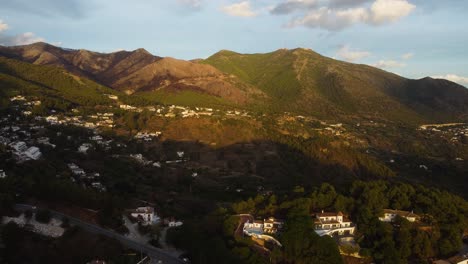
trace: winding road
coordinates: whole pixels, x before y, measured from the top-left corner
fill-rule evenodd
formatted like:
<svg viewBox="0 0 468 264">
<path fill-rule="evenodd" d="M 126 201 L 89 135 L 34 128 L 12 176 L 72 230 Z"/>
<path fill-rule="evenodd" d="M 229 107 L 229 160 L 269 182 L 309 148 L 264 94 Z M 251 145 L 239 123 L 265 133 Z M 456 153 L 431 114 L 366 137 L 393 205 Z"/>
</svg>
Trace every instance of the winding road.
<svg viewBox="0 0 468 264">
<path fill-rule="evenodd" d="M 149 256 L 151 260 L 151 263 L 156 263 L 165 264 L 167 263 L 172 264 L 187 263 L 175 256 L 165 251 L 146 244 L 139 243 L 128 238 L 113 231 L 88 223 L 76 218 L 51 210 L 49 210 L 54 218 L 58 218 L 60 219 L 65 217 L 69 219 L 70 224 L 78 226 L 87 231 L 95 234 L 99 234 L 117 240 L 124 245 L 132 249 L 145 254 Z M 38 209 L 31 205 L 23 204 L 16 204 L 15 209 L 23 212 L 29 210 L 34 211 Z"/>
</svg>

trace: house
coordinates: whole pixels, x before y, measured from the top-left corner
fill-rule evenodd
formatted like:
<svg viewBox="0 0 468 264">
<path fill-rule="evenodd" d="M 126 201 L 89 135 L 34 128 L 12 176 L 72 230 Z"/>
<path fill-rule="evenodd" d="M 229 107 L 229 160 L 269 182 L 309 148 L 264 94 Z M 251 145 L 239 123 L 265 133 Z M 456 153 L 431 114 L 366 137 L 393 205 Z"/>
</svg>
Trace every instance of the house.
<svg viewBox="0 0 468 264">
<path fill-rule="evenodd" d="M 183 222 L 181 221 L 171 220 L 170 222 L 169 220 L 168 226 L 171 227 L 178 227 L 183 225 Z"/>
<path fill-rule="evenodd" d="M 26 101 L 26 98 L 24 96 L 18 95 L 19 96 L 12 97 L 11 96 L 10 101 Z"/>
<path fill-rule="evenodd" d="M 34 146 L 32 146 L 24 152 L 24 155 L 30 159 L 34 160 L 38 160 L 42 155 L 39 148 Z"/>
<path fill-rule="evenodd" d="M 277 219 L 273 217 L 271 217 L 267 219 L 264 219 L 263 227 L 264 233 L 273 234 L 275 234 L 283 228 L 284 222 L 283 220 Z"/>
<path fill-rule="evenodd" d="M 3 169 L 0 169 L 0 178 L 6 178 L 7 175 L 6 174 Z"/>
<path fill-rule="evenodd" d="M 129 105 L 120 105 L 120 107 L 119 105 L 120 109 L 129 110 L 136 110 L 137 108 L 133 106 Z"/>
<path fill-rule="evenodd" d="M 94 141 L 102 141 L 103 140 L 102 136 L 98 135 L 95 135 L 90 138 L 90 139 Z"/>
<path fill-rule="evenodd" d="M 355 226 L 348 217 L 341 212 L 325 212 L 323 211 L 319 213 L 315 213 L 314 226 L 315 224 L 315 231 L 318 235 L 322 236 L 327 235 L 331 236 L 338 235 L 353 235 L 355 230 Z"/>
<path fill-rule="evenodd" d="M 18 142 L 14 142 L 10 144 L 10 147 L 14 149 L 15 151 L 19 153 L 23 152 L 27 150 L 27 146 L 25 142 L 19 141 Z"/>
<path fill-rule="evenodd" d="M 395 219 L 397 215 L 403 218 L 404 218 L 410 222 L 414 222 L 419 221 L 420 217 L 412 212 L 399 210 L 385 209 L 383 211 L 383 216 L 379 217 L 379 220 L 383 222 L 393 222 Z"/>
<path fill-rule="evenodd" d="M 58 122 L 58 117 L 56 116 L 48 116 L 47 118 L 46 116 L 46 121 L 51 124 L 57 124 Z"/>
<path fill-rule="evenodd" d="M 254 220 L 253 222 L 247 221 L 244 225 L 243 229 L 243 233 L 249 236 L 258 236 L 263 234 L 264 232 L 264 221 L 260 220 Z"/>
<path fill-rule="evenodd" d="M 99 190 L 100 191 L 106 191 L 106 187 L 101 184 L 103 183 L 97 182 L 92 182 L 91 185 L 94 188 Z"/>
<path fill-rule="evenodd" d="M 84 176 L 86 174 L 84 170 L 77 166 L 77 165 L 73 163 L 69 163 L 68 166 L 70 170 L 71 170 L 74 175 L 79 176 Z"/>
<path fill-rule="evenodd" d="M 88 143 L 84 143 L 78 148 L 78 152 L 85 154 L 86 154 L 88 150 L 92 147 L 92 144 Z"/>
<path fill-rule="evenodd" d="M 159 221 L 159 217 L 155 214 L 154 209 L 153 207 L 147 207 L 149 206 L 145 207 L 139 207 L 131 212 L 130 215 L 134 218 L 135 218 L 144 225 L 147 225 L 155 223 Z"/>
</svg>

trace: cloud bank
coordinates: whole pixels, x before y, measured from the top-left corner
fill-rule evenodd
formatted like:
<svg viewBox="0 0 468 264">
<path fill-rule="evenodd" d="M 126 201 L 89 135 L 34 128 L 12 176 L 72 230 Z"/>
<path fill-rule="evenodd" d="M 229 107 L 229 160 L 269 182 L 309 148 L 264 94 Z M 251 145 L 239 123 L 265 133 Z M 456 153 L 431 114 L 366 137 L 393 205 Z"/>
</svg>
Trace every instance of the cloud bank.
<svg viewBox="0 0 468 264">
<path fill-rule="evenodd" d="M 465 77 L 454 74 L 445 74 L 447 75 L 432 76 L 432 78 L 440 79 L 444 79 L 449 80 L 451 81 L 465 86 L 468 87 L 468 77 Z"/>
<path fill-rule="evenodd" d="M 225 13 L 231 16 L 244 17 L 252 17 L 257 15 L 257 13 L 252 10 L 251 5 L 249 1 L 241 1 L 243 2 L 236 3 L 222 7 L 221 10 Z"/>
<path fill-rule="evenodd" d="M 353 62 L 355 62 L 365 58 L 371 56 L 371 53 L 367 51 L 353 50 L 352 51 L 349 45 L 343 45 L 337 52 L 337 57 L 346 61 Z"/>
<path fill-rule="evenodd" d="M 21 45 L 25 45 L 37 42 L 45 41 L 45 39 L 41 37 L 36 36 L 34 33 L 30 32 L 14 35 L 9 35 L 2 33 L 5 31 L 9 28 L 9 25 L 4 22 L 0 19 L 0 45 L 9 46 Z"/>
<path fill-rule="evenodd" d="M 338 31 L 359 23 L 375 26 L 383 25 L 395 22 L 411 14 L 417 6 L 405 0 L 376 0 L 372 2 L 368 0 L 330 0 L 326 1 L 314 0 L 287 0 L 271 8 L 270 13 L 276 15 L 286 15 L 297 14 L 299 15 L 291 19 L 287 26 L 292 27 L 304 26 L 311 28 L 319 28 L 331 31 Z"/>
</svg>

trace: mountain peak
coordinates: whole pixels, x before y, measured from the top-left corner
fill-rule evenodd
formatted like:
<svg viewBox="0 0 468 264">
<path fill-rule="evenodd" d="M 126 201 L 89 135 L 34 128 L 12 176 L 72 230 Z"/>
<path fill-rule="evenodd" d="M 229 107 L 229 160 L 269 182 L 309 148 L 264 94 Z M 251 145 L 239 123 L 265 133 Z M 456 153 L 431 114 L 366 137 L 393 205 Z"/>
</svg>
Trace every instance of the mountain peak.
<svg viewBox="0 0 468 264">
<path fill-rule="evenodd" d="M 138 53 L 152 55 L 152 54 L 145 49 L 143 48 L 139 48 L 135 50 L 132 52 Z"/>
</svg>

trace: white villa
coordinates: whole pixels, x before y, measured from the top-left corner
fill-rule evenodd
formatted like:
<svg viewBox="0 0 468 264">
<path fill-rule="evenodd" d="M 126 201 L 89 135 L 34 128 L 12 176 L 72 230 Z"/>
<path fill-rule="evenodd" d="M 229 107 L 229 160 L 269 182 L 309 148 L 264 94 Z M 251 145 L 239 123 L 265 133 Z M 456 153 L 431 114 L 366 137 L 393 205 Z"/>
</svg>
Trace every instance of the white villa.
<svg viewBox="0 0 468 264">
<path fill-rule="evenodd" d="M 271 217 L 269 218 L 264 220 L 264 225 L 263 227 L 264 233 L 273 234 L 275 234 L 283 228 L 284 222 L 283 220 L 277 219 L 273 217 Z"/>
<path fill-rule="evenodd" d="M 92 147 L 92 144 L 88 143 L 84 143 L 78 148 L 78 152 L 85 154 L 86 154 L 88 150 Z"/>
<path fill-rule="evenodd" d="M 27 150 L 27 146 L 25 142 L 19 141 L 20 142 L 15 142 L 10 144 L 10 148 L 11 146 L 15 151 L 19 153 L 23 152 Z"/>
<path fill-rule="evenodd" d="M 412 212 L 399 210 L 385 209 L 383 211 L 383 216 L 379 217 L 379 220 L 385 222 L 393 222 L 395 219 L 397 215 L 408 220 L 410 222 L 415 222 L 419 220 L 421 218 L 416 214 L 415 214 Z"/>
<path fill-rule="evenodd" d="M 244 225 L 243 230 L 244 234 L 251 236 L 254 235 L 258 236 L 263 234 L 264 222 L 265 221 L 259 220 L 255 220 L 252 222 L 247 221 Z"/>
<path fill-rule="evenodd" d="M 138 207 L 138 208 L 134 210 L 130 213 L 132 217 L 137 219 L 139 221 L 144 225 L 147 225 L 155 223 L 159 221 L 160 219 L 155 213 L 153 207 Z"/>
<path fill-rule="evenodd" d="M 24 152 L 24 155 L 30 159 L 34 160 L 38 160 L 42 155 L 39 148 L 34 146 L 32 146 Z"/>
<path fill-rule="evenodd" d="M 318 235 L 322 236 L 327 235 L 331 236 L 338 235 L 353 235 L 355 230 L 355 225 L 341 212 L 326 212 L 322 211 L 321 213 L 316 213 L 314 222 L 315 226 L 315 231 Z"/>
<path fill-rule="evenodd" d="M 252 222 L 246 221 L 248 222 L 244 223 L 243 232 L 246 235 L 267 241 L 270 241 L 281 247 L 281 243 L 271 235 L 275 234 L 280 231 L 284 224 L 285 223 L 281 220 L 272 217 L 262 220 L 255 220 Z"/>
<path fill-rule="evenodd" d="M 277 219 L 273 217 L 270 217 L 270 218 L 262 220 L 255 220 L 251 223 L 252 222 L 246 222 L 243 229 L 244 233 L 250 236 L 253 235 L 271 234 L 275 234 L 283 228 L 284 222 L 283 220 Z"/>
</svg>

